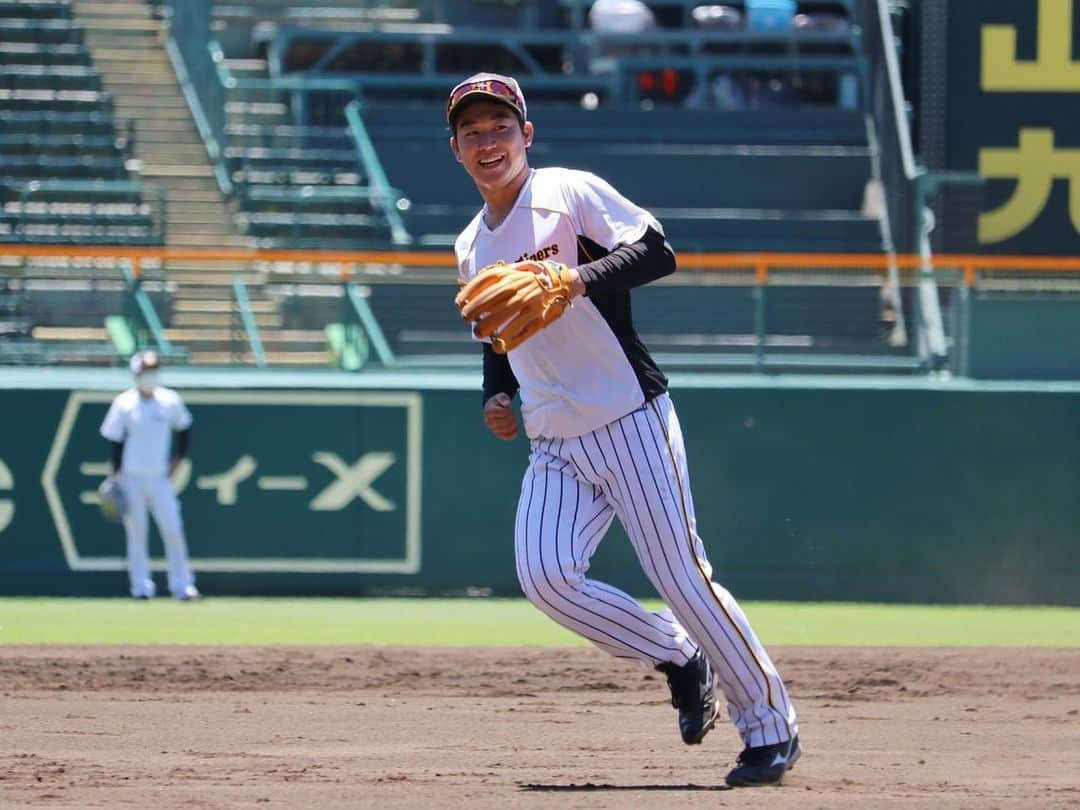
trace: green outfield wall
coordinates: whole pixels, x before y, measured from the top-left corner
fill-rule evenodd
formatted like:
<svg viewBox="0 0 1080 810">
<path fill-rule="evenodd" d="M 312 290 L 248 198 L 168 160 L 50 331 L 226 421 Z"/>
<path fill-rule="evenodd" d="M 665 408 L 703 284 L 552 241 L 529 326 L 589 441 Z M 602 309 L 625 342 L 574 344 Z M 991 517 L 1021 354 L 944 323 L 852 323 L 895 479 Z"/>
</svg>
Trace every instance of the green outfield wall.
<svg viewBox="0 0 1080 810">
<path fill-rule="evenodd" d="M 1080 604 L 1080 383 L 1013 384 L 912 379 L 675 375 L 671 386 L 686 438 L 699 526 L 719 581 L 745 599 Z M 202 589 L 212 594 L 518 593 L 512 556 L 513 515 L 528 448 L 524 438 L 508 444 L 489 437 L 479 418 L 478 375 L 443 372 L 298 373 L 220 372 L 166 369 L 167 383 L 183 392 L 195 417 L 191 462 L 177 476 L 194 566 Z M 120 595 L 126 591 L 122 530 L 99 517 L 94 490 L 106 471 L 107 445 L 96 433 L 110 400 L 128 378 L 117 370 L 52 371 L 28 370 L 0 374 L 0 594 Z M 653 595 L 622 532 L 615 527 L 596 555 L 592 573 L 642 596 Z"/>
</svg>

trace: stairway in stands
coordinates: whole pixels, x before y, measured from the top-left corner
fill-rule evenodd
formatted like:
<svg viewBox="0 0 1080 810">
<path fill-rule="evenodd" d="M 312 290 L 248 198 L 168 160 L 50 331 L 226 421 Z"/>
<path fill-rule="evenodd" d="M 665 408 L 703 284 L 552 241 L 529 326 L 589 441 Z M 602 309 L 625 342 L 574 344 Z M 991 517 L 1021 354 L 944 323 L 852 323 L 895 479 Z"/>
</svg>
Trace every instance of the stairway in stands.
<svg viewBox="0 0 1080 810">
<path fill-rule="evenodd" d="M 85 39 L 119 115 L 136 121 L 135 151 L 144 181 L 164 190 L 167 204 L 166 244 L 171 247 L 238 247 L 247 244 L 234 225 L 233 213 L 216 182 L 212 166 L 164 47 L 161 23 L 147 0 L 72 0 L 73 17 L 85 29 Z M 233 277 L 239 277 L 246 286 L 268 363 L 273 366 L 326 365 L 325 336 L 318 330 L 285 330 L 277 302 L 269 295 L 261 275 L 245 265 L 186 261 L 169 263 L 166 278 L 174 287 L 170 317 L 166 318 L 166 335 L 177 347 L 186 350 L 191 364 L 215 365 L 254 362 L 243 333 L 233 294 Z"/>
</svg>

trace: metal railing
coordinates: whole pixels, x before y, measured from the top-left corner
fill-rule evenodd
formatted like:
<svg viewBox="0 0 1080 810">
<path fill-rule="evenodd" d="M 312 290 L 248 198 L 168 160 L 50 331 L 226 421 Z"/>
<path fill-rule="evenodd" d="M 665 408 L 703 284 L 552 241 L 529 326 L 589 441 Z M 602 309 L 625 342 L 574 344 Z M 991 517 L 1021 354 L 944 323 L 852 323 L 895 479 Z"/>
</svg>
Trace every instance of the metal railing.
<svg viewBox="0 0 1080 810">
<path fill-rule="evenodd" d="M 316 80 L 288 77 L 265 79 L 238 78 L 232 75 L 220 44 L 211 38 L 196 7 L 207 0 L 192 5 L 174 4 L 169 30 L 176 67 L 214 166 L 219 185 L 223 192 L 232 195 L 237 189 L 228 171 L 226 158 L 231 140 L 227 124 L 229 104 L 250 101 L 293 107 L 293 115 L 302 118 L 308 95 L 329 92 L 346 93 L 351 99 L 357 96 L 358 82 L 345 79 L 324 79 Z M 390 231 L 392 245 L 405 246 L 412 242 L 399 211 L 408 209 L 408 202 L 400 191 L 391 186 L 372 143 L 355 108 L 346 109 L 348 128 L 357 156 L 357 162 L 370 186 L 365 188 L 335 188 L 330 191 L 335 200 L 371 203 L 385 216 Z M 314 191 L 297 198 L 300 203 L 311 203 L 320 192 Z"/>
<path fill-rule="evenodd" d="M 218 68 L 209 49 L 212 0 L 167 0 L 165 22 L 167 34 L 165 46 L 184 95 L 213 165 L 220 189 L 226 194 L 232 194 L 232 184 L 222 164 L 226 139 L 226 89 L 218 77 Z"/>
<path fill-rule="evenodd" d="M 853 75 L 860 84 L 865 68 L 857 25 L 845 32 L 791 30 L 772 32 L 744 30 L 665 29 L 636 34 L 603 33 L 587 30 L 504 29 L 441 27 L 431 30 L 376 30 L 359 32 L 279 27 L 267 50 L 271 76 L 310 81 L 349 81 L 357 98 L 364 100 L 371 91 L 390 91 L 399 97 L 414 93 L 441 99 L 459 75 L 441 67 L 440 49 L 486 48 L 501 51 L 521 66 L 518 73 L 532 101 L 552 97 L 579 100 L 584 93 L 593 92 L 602 104 L 635 105 L 639 103 L 638 73 L 646 69 L 677 69 L 692 73 L 701 83 L 717 72 L 759 71 L 777 73 L 822 72 Z M 393 45 L 416 49 L 415 62 L 390 70 L 367 69 L 353 70 L 333 65 L 355 48 L 377 53 L 380 47 Z M 294 39 L 309 48 L 320 41 L 326 49 L 300 71 L 288 70 L 288 53 Z M 557 67 L 541 65 L 531 52 L 533 48 L 558 49 L 564 54 Z M 785 49 L 776 53 L 721 53 L 716 50 L 743 50 L 762 45 Z M 799 49 L 824 47 L 836 48 L 836 54 L 803 52 Z"/>
<path fill-rule="evenodd" d="M 142 287 L 142 276 L 137 271 L 138 265 L 134 261 L 129 265 L 123 265 L 122 271 L 127 287 L 125 314 L 131 324 L 135 325 L 134 332 L 139 347 L 152 346 L 166 356 L 175 356 L 177 351 L 165 334 L 163 325 L 148 295 Z"/>
<path fill-rule="evenodd" d="M 732 284 L 753 289 L 747 304 L 752 308 L 751 359 L 738 362 L 760 372 L 795 367 L 806 370 L 830 370 L 847 362 L 849 369 L 875 370 L 874 358 L 836 358 L 810 349 L 802 354 L 774 355 L 766 303 L 775 287 L 859 284 L 898 268 L 903 286 L 916 289 L 928 272 L 941 287 L 953 290 L 959 302 L 946 369 L 963 374 L 963 360 L 971 313 L 964 303 L 972 292 L 982 289 L 1001 291 L 1002 281 L 1014 277 L 1008 286 L 1016 288 L 1016 279 L 1038 281 L 1050 289 L 1075 295 L 1080 288 L 1080 257 L 991 256 L 938 254 L 929 270 L 920 254 L 767 254 L 681 253 L 679 258 L 680 272 L 657 283 L 696 286 Z M 127 264 L 131 279 L 138 281 L 144 265 L 165 268 L 170 261 L 242 263 L 265 275 L 267 283 L 344 285 L 347 301 L 378 359 L 385 364 L 409 364 L 411 359 L 391 350 L 374 310 L 357 285 L 370 287 L 377 302 L 379 284 L 413 283 L 445 285 L 448 289 L 447 307 L 456 281 L 455 259 L 450 251 L 333 251 L 178 248 L 99 245 L 91 247 L 16 244 L 0 247 L 2 257 L 25 260 L 61 257 L 76 259 L 112 259 Z M 137 310 L 160 349 L 175 349 L 165 337 L 155 312 L 134 284 Z M 705 344 L 692 349 L 706 367 L 735 367 L 714 349 Z M 929 364 L 916 362 L 905 367 L 912 372 L 940 370 Z M 13 271 L 24 277 L 24 268 Z M 6 270 L 0 261 L 0 275 Z"/>
<path fill-rule="evenodd" d="M 922 258 L 922 272 L 913 302 L 914 343 L 919 354 L 929 365 L 939 367 L 944 364 L 948 349 L 936 280 L 932 268 L 929 234 L 933 218 L 928 218 L 919 183 L 926 170 L 917 165 L 912 145 L 909 115 L 901 80 L 896 39 L 888 0 L 869 0 L 865 4 L 867 35 L 865 45 L 869 65 L 868 92 L 868 122 L 872 127 L 872 140 L 876 147 L 875 161 L 884 203 L 883 226 L 886 250 L 890 252 L 919 253 Z"/>
<path fill-rule="evenodd" d="M 348 303 L 350 321 L 355 321 L 363 331 L 368 341 L 383 365 L 394 365 L 396 359 L 368 302 L 367 297 L 355 282 L 350 281 L 345 284 L 346 299 Z"/>
<path fill-rule="evenodd" d="M 245 284 L 239 276 L 234 276 L 232 287 L 236 306 L 236 312 L 239 317 L 255 365 L 261 368 L 266 367 L 267 362 L 265 353 L 256 321 L 252 311 L 250 301 Z"/>
<path fill-rule="evenodd" d="M 379 159 L 376 150 L 363 122 L 358 101 L 354 101 L 345 106 L 345 115 L 366 175 L 367 175 L 376 206 L 382 210 L 390 225 L 393 244 L 397 246 L 405 246 L 411 244 L 412 238 L 406 229 L 400 213 L 409 207 L 409 202 L 400 191 L 391 186 Z"/>
</svg>

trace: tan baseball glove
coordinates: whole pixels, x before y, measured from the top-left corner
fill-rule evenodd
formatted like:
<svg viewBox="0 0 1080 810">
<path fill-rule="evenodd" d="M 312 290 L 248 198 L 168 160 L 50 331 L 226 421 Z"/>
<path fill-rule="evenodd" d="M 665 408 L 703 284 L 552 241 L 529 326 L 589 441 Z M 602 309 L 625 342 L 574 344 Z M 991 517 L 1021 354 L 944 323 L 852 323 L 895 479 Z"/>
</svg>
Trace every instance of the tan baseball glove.
<svg viewBox="0 0 1080 810">
<path fill-rule="evenodd" d="M 501 262 L 485 267 L 459 291 L 454 301 L 464 319 L 474 324 L 476 337 L 490 338 L 495 351 L 504 355 L 559 318 L 570 304 L 572 279 L 569 268 L 556 262 L 527 260 L 509 264 Z"/>
<path fill-rule="evenodd" d="M 120 522 L 126 511 L 126 504 L 122 488 L 114 475 L 110 475 L 103 480 L 98 489 L 98 504 L 101 515 L 111 522 Z"/>
</svg>

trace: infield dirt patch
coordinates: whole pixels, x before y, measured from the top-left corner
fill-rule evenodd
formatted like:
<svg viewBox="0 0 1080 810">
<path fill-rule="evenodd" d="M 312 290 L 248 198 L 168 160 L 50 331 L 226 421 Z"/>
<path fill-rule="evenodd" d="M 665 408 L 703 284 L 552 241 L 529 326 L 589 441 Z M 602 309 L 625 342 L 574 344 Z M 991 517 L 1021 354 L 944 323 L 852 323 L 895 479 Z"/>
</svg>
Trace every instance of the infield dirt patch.
<svg viewBox="0 0 1080 810">
<path fill-rule="evenodd" d="M 662 675 L 588 649 L 70 647 L 0 646 L 0 807 L 306 808 L 646 808 L 733 807 L 778 808 L 1080 808 L 1080 649 L 925 649 L 776 647 L 772 651 L 800 711 L 804 757 L 779 788 L 725 790 L 722 779 L 741 746 L 731 725 L 721 725 L 698 747 L 682 745 Z"/>
</svg>

